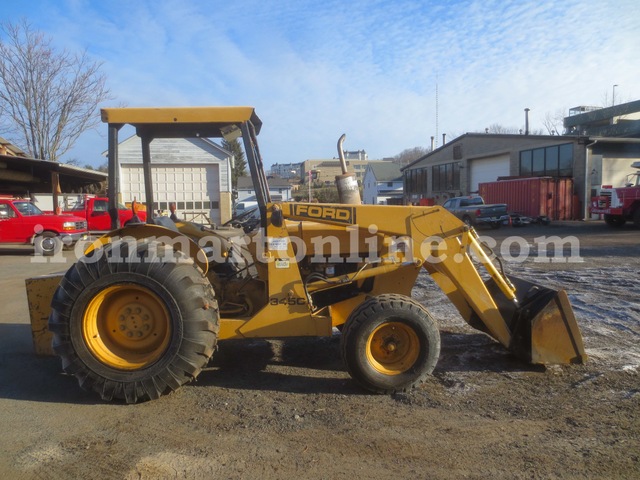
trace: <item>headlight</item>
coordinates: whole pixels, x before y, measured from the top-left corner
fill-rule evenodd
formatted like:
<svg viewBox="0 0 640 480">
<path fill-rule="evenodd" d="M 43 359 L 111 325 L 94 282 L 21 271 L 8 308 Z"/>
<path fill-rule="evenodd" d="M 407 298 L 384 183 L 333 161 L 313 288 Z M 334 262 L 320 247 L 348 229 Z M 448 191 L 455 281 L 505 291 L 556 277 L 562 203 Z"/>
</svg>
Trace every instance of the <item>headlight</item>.
<svg viewBox="0 0 640 480">
<path fill-rule="evenodd" d="M 76 228 L 76 223 L 74 222 L 64 222 L 63 225 L 63 230 L 75 230 Z"/>
</svg>

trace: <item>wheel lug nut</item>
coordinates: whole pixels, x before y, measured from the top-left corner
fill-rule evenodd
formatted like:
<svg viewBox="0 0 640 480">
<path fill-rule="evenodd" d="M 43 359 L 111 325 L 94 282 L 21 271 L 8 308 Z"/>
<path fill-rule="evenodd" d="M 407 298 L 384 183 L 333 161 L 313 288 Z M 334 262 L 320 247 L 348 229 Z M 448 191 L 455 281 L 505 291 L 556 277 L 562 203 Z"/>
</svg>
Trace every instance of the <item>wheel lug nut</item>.
<svg viewBox="0 0 640 480">
<path fill-rule="evenodd" d="M 120 331 L 124 331 L 126 327 L 125 325 L 120 325 L 119 327 Z"/>
<path fill-rule="evenodd" d="M 141 331 L 137 331 L 136 333 L 137 337 L 142 337 L 143 333 Z"/>
<path fill-rule="evenodd" d="M 127 337 L 131 338 L 133 336 L 133 332 L 129 331 L 126 333 Z"/>
</svg>

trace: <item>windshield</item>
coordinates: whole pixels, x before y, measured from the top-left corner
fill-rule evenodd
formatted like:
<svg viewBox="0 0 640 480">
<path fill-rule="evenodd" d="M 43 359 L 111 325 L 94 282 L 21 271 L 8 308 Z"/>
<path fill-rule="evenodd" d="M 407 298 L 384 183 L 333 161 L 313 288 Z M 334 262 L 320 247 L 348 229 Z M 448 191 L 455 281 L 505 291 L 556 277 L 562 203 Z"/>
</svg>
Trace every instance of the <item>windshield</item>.
<svg viewBox="0 0 640 480">
<path fill-rule="evenodd" d="M 108 212 L 108 200 L 96 200 L 94 203 L 94 212 Z M 84 201 L 80 201 L 73 206 L 70 211 L 82 211 L 85 209 L 85 205 Z M 129 208 L 122 204 L 118 202 L 117 206 L 119 210 L 129 210 Z"/>
<path fill-rule="evenodd" d="M 30 202 L 26 201 L 21 202 L 14 202 L 14 205 L 21 214 L 25 216 L 41 215 L 44 213 L 40 209 Z"/>
<path fill-rule="evenodd" d="M 470 198 L 461 200 L 460 202 L 460 206 L 462 207 L 466 206 L 483 205 L 483 201 L 481 197 L 472 197 Z"/>
</svg>

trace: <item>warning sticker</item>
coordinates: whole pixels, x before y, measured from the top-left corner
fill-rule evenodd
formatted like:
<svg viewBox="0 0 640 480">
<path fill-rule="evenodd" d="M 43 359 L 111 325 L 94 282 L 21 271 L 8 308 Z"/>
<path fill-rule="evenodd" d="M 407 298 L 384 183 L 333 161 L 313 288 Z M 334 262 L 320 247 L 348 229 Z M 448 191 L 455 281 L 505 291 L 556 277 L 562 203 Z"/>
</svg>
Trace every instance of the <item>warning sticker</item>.
<svg viewBox="0 0 640 480">
<path fill-rule="evenodd" d="M 287 250 L 289 238 L 287 237 L 278 237 L 274 238 L 269 238 L 268 245 L 268 249 L 272 251 L 285 251 Z"/>
<path fill-rule="evenodd" d="M 278 269 L 288 269 L 290 266 L 290 259 L 286 258 L 276 258 L 275 261 L 275 268 Z"/>
</svg>

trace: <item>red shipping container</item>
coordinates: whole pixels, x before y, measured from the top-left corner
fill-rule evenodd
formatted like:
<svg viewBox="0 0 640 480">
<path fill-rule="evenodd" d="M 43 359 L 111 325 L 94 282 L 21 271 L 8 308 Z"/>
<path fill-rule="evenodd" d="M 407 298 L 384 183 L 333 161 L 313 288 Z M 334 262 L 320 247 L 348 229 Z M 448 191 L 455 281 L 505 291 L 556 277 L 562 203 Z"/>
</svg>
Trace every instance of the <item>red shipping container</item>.
<svg viewBox="0 0 640 480">
<path fill-rule="evenodd" d="M 535 218 L 539 216 L 546 216 L 552 220 L 574 220 L 574 208 L 573 180 L 569 178 L 533 177 L 483 183 L 479 183 L 479 193 L 488 204 L 499 203 L 506 203 L 509 212 L 515 212 Z"/>
</svg>

